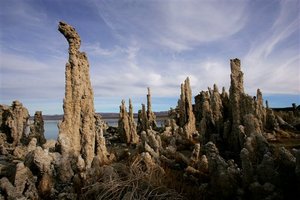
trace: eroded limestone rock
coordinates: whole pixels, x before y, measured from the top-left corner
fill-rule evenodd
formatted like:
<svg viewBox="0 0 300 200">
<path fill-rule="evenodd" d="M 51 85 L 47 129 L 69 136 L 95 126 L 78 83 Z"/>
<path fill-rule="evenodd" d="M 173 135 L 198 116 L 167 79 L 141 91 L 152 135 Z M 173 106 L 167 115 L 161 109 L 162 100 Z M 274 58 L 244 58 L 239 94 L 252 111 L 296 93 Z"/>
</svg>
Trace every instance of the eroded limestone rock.
<svg viewBox="0 0 300 200">
<path fill-rule="evenodd" d="M 93 158 L 94 160 L 97 156 L 100 161 L 101 165 L 108 164 L 113 160 L 114 160 L 114 155 L 109 153 L 107 150 L 106 145 L 106 141 L 103 135 L 103 134 L 106 124 L 104 124 L 102 119 L 97 115 L 95 115 L 96 121 L 96 136 L 95 141 L 96 139 L 96 144 L 95 148 L 96 154 L 94 158 Z"/>
<path fill-rule="evenodd" d="M 266 111 L 263 105 L 263 100 L 261 91 L 258 88 L 256 97 L 252 98 L 244 93 L 243 78 L 243 73 L 241 70 L 241 64 L 239 59 L 234 59 L 230 60 L 231 70 L 231 82 L 229 99 L 230 105 L 231 118 L 232 122 L 231 129 L 232 130 L 228 138 L 228 143 L 230 146 L 231 150 L 235 151 L 239 151 L 243 146 L 243 142 L 244 141 L 240 140 L 239 126 L 242 125 L 246 127 L 245 134 L 250 136 L 251 132 L 262 133 L 264 129 L 266 122 Z M 256 124 L 250 129 L 252 130 L 247 130 L 248 125 L 247 124 L 251 123 Z M 249 120 L 253 121 L 255 122 L 249 122 Z M 251 119 L 248 117 L 251 116 Z"/>
<path fill-rule="evenodd" d="M 1 118 L 0 123 L 0 128 L 1 132 L 5 133 L 7 137 L 7 142 L 12 144 L 13 146 L 17 146 L 23 144 L 21 143 L 26 143 L 27 139 L 26 138 L 26 129 L 28 122 L 29 117 L 29 113 L 27 109 L 18 101 L 13 101 L 12 106 L 9 106 L 2 105 L 0 107 L 0 114 Z"/>
<path fill-rule="evenodd" d="M 147 119 L 149 127 L 148 128 L 152 127 L 151 128 L 153 129 L 157 127 L 156 121 L 156 117 L 153 111 L 152 110 L 152 105 L 151 92 L 149 87 L 146 89 L 148 89 L 147 100 Z"/>
<path fill-rule="evenodd" d="M 25 165 L 32 171 L 32 173 L 38 177 L 38 191 L 40 196 L 45 198 L 50 196 L 55 183 L 54 181 L 55 179 L 55 163 L 57 158 L 56 153 L 49 153 L 47 149 L 42 149 L 39 145 L 36 149 L 27 154 L 25 161 Z"/>
<path fill-rule="evenodd" d="M 79 51 L 81 41 L 79 36 L 73 27 L 63 22 L 59 22 L 58 30 L 62 33 L 69 43 L 69 60 L 66 65 L 65 80 L 66 81 L 65 88 L 65 96 L 63 106 L 64 114 L 63 119 L 59 126 L 59 131 L 58 142 L 62 156 L 64 161 L 63 164 L 69 165 L 71 164 L 70 160 L 76 160 L 80 154 L 85 162 L 88 169 L 96 153 L 103 153 L 95 150 L 96 142 L 96 133 L 97 135 L 93 91 L 91 85 L 89 71 L 89 64 L 85 53 Z M 61 179 L 65 179 L 67 174 L 71 175 L 73 172 L 62 174 L 63 178 Z M 62 166 L 62 169 L 70 169 L 70 167 Z"/>
<path fill-rule="evenodd" d="M 227 93 L 223 90 L 222 94 L 219 93 L 217 85 L 214 84 L 213 90 L 209 88 L 209 91 L 201 91 L 199 95 L 195 96 L 195 107 L 194 111 L 196 116 L 197 123 L 197 128 L 201 134 L 203 143 L 211 141 L 217 142 L 224 135 L 223 130 L 224 132 L 224 113 L 226 112 L 224 106 L 226 106 L 226 110 L 228 105 L 226 105 L 228 98 Z"/>
<path fill-rule="evenodd" d="M 216 84 L 215 83 L 213 89 L 212 93 L 213 92 L 211 96 L 211 108 L 213 116 L 214 122 L 215 125 L 217 130 L 216 130 L 219 135 L 222 129 L 223 123 L 223 106 L 221 94 L 219 92 L 218 88 Z"/>
<path fill-rule="evenodd" d="M 274 183 L 278 184 L 279 178 L 279 174 L 276 169 L 275 166 L 275 160 L 272 155 L 268 152 L 266 153 L 265 153 L 261 162 L 257 167 L 257 171 L 258 179 L 261 183 L 265 183 L 267 182 L 271 183 L 275 184 Z"/>
<path fill-rule="evenodd" d="M 79 36 L 73 27 L 63 22 L 60 22 L 58 30 L 65 36 L 69 44 L 69 61 L 66 65 L 66 82 L 64 103 L 63 107 L 64 111 L 64 115 L 63 120 L 59 127 L 59 134 L 58 141 L 61 146 L 61 152 L 64 157 L 76 157 L 82 153 L 83 157 L 89 166 L 94 156 L 95 134 L 95 126 L 93 97 L 93 93 L 90 81 L 89 72 L 89 66 L 86 54 L 79 51 L 81 41 Z"/>
<path fill-rule="evenodd" d="M 205 146 L 206 150 L 206 154 L 208 162 L 208 167 L 210 178 L 211 178 L 210 183 L 213 192 L 214 191 L 215 192 L 214 197 L 217 198 L 223 198 L 225 199 L 230 198 L 228 199 L 233 198 L 237 196 L 237 192 L 239 185 L 238 179 L 240 176 L 240 171 L 239 171 L 237 166 L 234 162 L 233 160 L 228 160 L 227 162 L 219 155 L 219 151 L 213 142 L 208 142 Z"/>
<path fill-rule="evenodd" d="M 151 92 L 149 87 L 148 86 L 147 103 L 147 111 L 144 104 L 142 104 L 142 109 L 139 111 L 138 116 L 138 130 L 139 132 L 148 130 L 149 129 L 154 129 L 157 127 L 156 118 L 156 117 L 153 111 L 152 112 L 152 107 Z"/>
<path fill-rule="evenodd" d="M 118 124 L 118 130 L 122 140 L 128 144 L 137 144 L 139 141 L 139 137 L 137 134 L 137 126 L 134 120 L 132 103 L 131 102 L 130 98 L 129 101 L 129 113 L 127 113 L 127 111 L 124 100 L 122 100 L 120 108 L 120 112 Z"/>
<path fill-rule="evenodd" d="M 243 72 L 241 71 L 240 60 L 238 59 L 232 59 L 231 61 L 230 59 L 231 73 L 231 77 L 230 94 L 229 99 L 230 97 L 230 102 L 232 117 L 232 131 L 229 140 L 229 144 L 233 150 L 237 150 L 238 151 L 240 149 L 241 145 L 239 142 L 239 137 L 238 128 L 241 123 L 241 103 L 243 96 L 244 92 L 243 79 Z"/>
<path fill-rule="evenodd" d="M 260 89 L 257 89 L 257 92 L 255 104 L 255 115 L 258 120 L 261 132 L 262 131 L 263 131 L 266 124 L 266 110 L 264 106 L 263 105 L 263 97 L 262 93 Z"/>
<path fill-rule="evenodd" d="M 199 161 L 200 157 L 200 144 L 198 143 L 199 144 L 195 144 L 190 160 L 190 166 L 194 167 Z"/>
<path fill-rule="evenodd" d="M 249 156 L 249 151 L 245 148 L 244 147 L 241 151 L 240 155 L 242 166 L 242 175 L 243 183 L 244 187 L 248 187 L 249 184 L 253 182 L 254 177 L 253 176 L 254 171 L 253 168 L 252 163 Z"/>
<path fill-rule="evenodd" d="M 209 140 L 212 127 L 214 124 L 213 115 L 211 107 L 210 100 L 209 92 L 207 91 L 201 91 L 199 95 L 195 96 L 195 110 L 197 122 L 198 129 L 203 138 L 204 142 L 208 140 Z"/>
<path fill-rule="evenodd" d="M 191 139 L 193 138 L 193 134 L 197 133 L 196 126 L 195 117 L 193 112 L 192 101 L 192 92 L 191 90 L 189 78 L 187 78 L 181 86 L 181 93 L 180 98 L 178 101 L 179 118 L 178 121 L 179 126 L 183 128 L 183 131 L 186 138 Z"/>
<path fill-rule="evenodd" d="M 154 130 L 148 129 L 146 133 L 144 130 L 141 134 L 141 143 L 142 141 L 141 145 L 142 151 L 147 152 L 153 157 L 157 159 L 158 159 L 160 154 L 160 150 L 162 147 L 161 139 L 159 135 Z"/>
<path fill-rule="evenodd" d="M 39 198 L 37 190 L 35 186 L 36 181 L 36 177 L 34 177 L 30 170 L 24 165 L 25 164 L 21 162 L 17 164 L 16 168 L 16 172 L 14 181 L 13 185 L 6 177 L 0 179 L 0 189 L 4 191 L 6 196 L 7 196 L 7 199 L 27 199 L 38 200 Z"/>
<path fill-rule="evenodd" d="M 46 141 L 44 134 L 44 122 L 43 118 L 42 113 L 41 111 L 36 111 L 34 117 L 34 122 L 30 127 L 30 131 L 28 137 L 28 141 L 31 141 L 32 138 L 36 138 L 37 140 L 37 145 L 41 146 L 42 145 L 47 142 Z"/>
</svg>

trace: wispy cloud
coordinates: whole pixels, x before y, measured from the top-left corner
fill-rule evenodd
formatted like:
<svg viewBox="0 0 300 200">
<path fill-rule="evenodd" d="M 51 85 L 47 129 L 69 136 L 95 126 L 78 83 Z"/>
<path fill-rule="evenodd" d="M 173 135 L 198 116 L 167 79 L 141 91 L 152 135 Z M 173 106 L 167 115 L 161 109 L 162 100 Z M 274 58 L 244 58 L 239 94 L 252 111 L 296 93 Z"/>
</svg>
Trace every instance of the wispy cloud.
<svg viewBox="0 0 300 200">
<path fill-rule="evenodd" d="M 160 35 L 161 41 L 164 45 L 178 51 L 191 49 L 204 42 L 209 42 L 225 38 L 239 31 L 245 25 L 245 17 L 247 14 L 245 9 L 246 2 L 236 2 L 233 5 L 227 2 L 207 1 L 195 1 L 177 1 L 177 3 L 173 3 L 172 1 L 167 1 L 165 5 L 161 6 L 165 9 L 163 16 L 165 20 L 163 34 Z"/>
<path fill-rule="evenodd" d="M 280 1 L 279 7 L 280 11 L 273 23 L 270 29 L 266 30 L 259 35 L 257 40 L 253 40 L 252 45 L 247 55 L 245 55 L 245 65 L 249 67 L 245 71 L 248 76 L 248 80 L 246 83 L 251 91 L 252 93 L 255 89 L 255 87 L 261 87 L 266 93 L 296 93 L 300 94 L 300 68 L 299 70 L 300 62 L 300 58 L 299 54 L 300 50 L 300 26 L 299 1 Z"/>
<path fill-rule="evenodd" d="M 91 43 L 83 44 L 83 45 L 82 49 L 87 52 L 89 52 L 90 55 L 95 56 L 114 56 L 118 52 L 120 48 L 119 47 L 115 47 L 112 49 L 106 49 L 102 47 L 101 46 L 99 42 L 95 43 Z"/>
<path fill-rule="evenodd" d="M 6 1 L 1 4 L 0 13 L 1 32 L 0 43 L 1 47 L 0 58 L 0 98 L 6 102 L 18 99 L 27 103 L 33 109 L 35 105 L 46 105 L 46 99 L 50 100 L 47 112 L 54 108 L 55 102 L 60 113 L 64 93 L 64 70 L 68 57 L 67 53 L 68 45 L 65 39 L 57 30 L 57 24 L 59 20 L 64 20 L 74 26 L 81 36 L 82 42 L 81 50 L 87 53 L 90 64 L 91 80 L 94 90 L 97 111 L 117 111 L 121 99 L 133 98 L 135 106 L 140 106 L 140 100 L 144 101 L 148 86 L 152 88 L 153 97 L 157 97 L 157 102 L 161 99 L 166 99 L 159 105 L 167 108 L 166 101 L 175 103 L 180 91 L 180 85 L 188 75 L 191 80 L 191 84 L 194 95 L 216 83 L 220 87 L 225 86 L 228 90 L 230 81 L 229 58 L 238 57 L 242 59 L 242 65 L 245 76 L 245 90 L 253 95 L 258 87 L 265 93 L 279 93 L 300 94 L 300 55 L 300 26 L 299 1 L 238 1 L 234 0 L 226 1 L 217 0 L 163 1 L 156 0 L 142 1 L 108 1 L 104 0 L 74 1 L 66 8 L 65 1 L 55 0 L 50 2 L 33 0 L 34 1 Z"/>
<path fill-rule="evenodd" d="M 1 62 L 0 60 L 1 66 L 1 70 L 6 71 L 11 71 L 16 73 L 23 72 L 28 72 L 41 71 L 48 67 L 46 65 L 46 64 L 42 62 L 35 59 L 36 58 L 30 59 L 22 55 L 12 54 L 11 54 L 3 52 L 1 54 Z"/>
<path fill-rule="evenodd" d="M 1 63 L 0 61 L 1 69 L 0 67 L 1 78 L 0 82 L 1 90 L 0 96 L 2 101 L 18 99 L 37 98 L 57 98 L 57 94 L 59 93 L 63 96 L 64 78 L 64 66 L 63 68 L 65 62 L 62 58 L 53 60 L 49 60 L 43 62 L 31 57 L 25 57 L 21 55 L 15 54 L 11 54 L 1 53 Z M 62 66 L 58 68 L 53 66 Z"/>
<path fill-rule="evenodd" d="M 101 16 L 106 23 L 120 39 L 126 42 L 132 39 L 136 40 L 145 47 L 155 47 L 159 46 L 167 48 L 171 50 L 180 51 L 188 50 L 192 49 L 203 42 L 209 42 L 228 37 L 241 29 L 244 25 L 247 14 L 245 8 L 247 2 L 240 2 L 234 1 L 234 4 L 217 1 L 200 1 L 191 0 L 187 1 L 147 1 L 139 2 L 135 1 L 129 2 L 118 1 L 113 4 L 107 1 L 102 1 L 102 4 L 96 3 Z"/>
</svg>

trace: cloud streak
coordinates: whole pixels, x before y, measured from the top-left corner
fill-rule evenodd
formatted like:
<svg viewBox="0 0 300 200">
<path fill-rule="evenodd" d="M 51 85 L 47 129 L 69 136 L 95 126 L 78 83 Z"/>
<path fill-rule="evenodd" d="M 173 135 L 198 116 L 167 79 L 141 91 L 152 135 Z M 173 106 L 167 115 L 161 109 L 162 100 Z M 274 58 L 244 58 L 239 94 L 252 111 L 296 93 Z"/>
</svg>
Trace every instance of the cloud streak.
<svg viewBox="0 0 300 200">
<path fill-rule="evenodd" d="M 33 0 L 29 1 L 4 2 L 1 10 L 0 65 L 0 95 L 1 103 L 9 103 L 16 98 L 30 105 L 31 110 L 39 109 L 49 101 L 46 113 L 62 112 L 62 99 L 64 95 L 64 72 L 68 48 L 67 42 L 57 31 L 58 20 L 64 20 L 74 26 L 81 36 L 82 42 L 81 50 L 87 53 L 90 64 L 91 81 L 94 89 L 96 111 L 117 111 L 121 99 L 133 98 L 134 106 L 139 109 L 141 101 L 145 101 L 146 88 L 150 87 L 157 103 L 157 109 L 167 109 L 175 106 L 180 90 L 180 85 L 186 77 L 190 77 L 193 93 L 195 95 L 216 83 L 220 87 L 225 86 L 228 90 L 230 81 L 229 59 L 237 57 L 242 58 L 242 69 L 245 75 L 245 91 L 253 95 L 258 87 L 265 93 L 300 95 L 300 55 L 300 26 L 299 1 L 229 1 L 178 1 L 160 1 L 156 0 L 142 1 L 107 1 L 103 0 L 75 1 L 65 6 L 69 1 L 55 1 L 48 2 Z M 166 106 L 169 100 L 170 105 Z"/>
<path fill-rule="evenodd" d="M 213 41 L 227 37 L 239 31 L 244 26 L 246 13 L 245 9 L 247 2 L 240 2 L 234 1 L 234 4 L 217 1 L 200 1 L 190 0 L 188 1 L 160 1 L 148 1 L 140 2 L 136 1 L 128 2 L 118 1 L 113 4 L 107 1 L 101 1 L 101 4 L 96 3 L 100 15 L 106 23 L 123 42 L 127 42 L 133 39 L 141 43 L 144 47 L 153 48 L 162 47 L 172 51 L 179 51 L 190 50 L 202 43 Z"/>
<path fill-rule="evenodd" d="M 247 84 L 252 92 L 255 87 L 260 87 L 267 93 L 295 93 L 300 94 L 300 73 L 299 69 L 300 63 L 300 58 L 299 54 L 300 50 L 300 16 L 298 12 L 299 2 L 293 1 L 280 1 L 280 11 L 277 17 L 274 21 L 270 29 L 262 33 L 263 37 L 259 40 L 254 40 L 250 49 L 247 55 L 245 55 L 245 64 L 250 67 L 245 71 L 250 79 Z"/>
</svg>

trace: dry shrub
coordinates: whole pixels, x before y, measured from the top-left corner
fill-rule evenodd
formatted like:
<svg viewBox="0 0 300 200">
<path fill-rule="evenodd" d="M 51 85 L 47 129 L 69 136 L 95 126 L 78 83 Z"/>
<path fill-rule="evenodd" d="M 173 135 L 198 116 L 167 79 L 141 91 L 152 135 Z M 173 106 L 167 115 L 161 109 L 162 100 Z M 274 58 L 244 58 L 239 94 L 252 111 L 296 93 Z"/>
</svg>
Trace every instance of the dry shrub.
<svg viewBox="0 0 300 200">
<path fill-rule="evenodd" d="M 174 190 L 170 189 L 166 187 L 162 184 L 165 174 L 161 167 L 157 165 L 149 167 L 145 165 L 142 158 L 138 155 L 135 160 L 129 165 L 118 163 L 112 164 L 113 172 L 109 176 L 102 174 L 102 176 L 107 178 L 100 178 L 98 182 L 83 188 L 84 192 L 81 199 L 114 200 L 137 200 L 135 199 L 144 200 L 148 199 L 155 200 L 164 200 L 169 199 L 176 200 L 185 199 Z"/>
</svg>

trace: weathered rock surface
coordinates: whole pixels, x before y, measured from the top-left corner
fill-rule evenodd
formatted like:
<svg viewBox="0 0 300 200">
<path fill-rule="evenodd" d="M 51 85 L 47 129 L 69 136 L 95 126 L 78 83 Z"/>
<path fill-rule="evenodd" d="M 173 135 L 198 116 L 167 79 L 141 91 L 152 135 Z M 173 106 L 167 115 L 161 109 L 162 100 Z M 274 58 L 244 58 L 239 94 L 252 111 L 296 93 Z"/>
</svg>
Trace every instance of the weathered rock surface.
<svg viewBox="0 0 300 200">
<path fill-rule="evenodd" d="M 207 155 L 209 174 L 211 179 L 209 184 L 211 185 L 212 189 L 215 193 L 213 194 L 214 198 L 230 199 L 238 196 L 237 193 L 239 186 L 239 182 L 240 172 L 237 167 L 233 160 L 228 160 L 227 162 L 219 155 L 219 151 L 216 146 L 212 142 L 208 142 L 205 146 L 206 150 L 206 157 Z"/>
<path fill-rule="evenodd" d="M 241 133 L 239 128 L 242 124 L 242 126 L 249 127 L 248 123 L 254 123 L 255 125 L 248 132 L 246 129 L 245 134 L 248 135 L 253 132 L 262 133 L 266 124 L 266 110 L 263 105 L 263 98 L 260 89 L 258 89 L 256 97 L 251 98 L 250 96 L 244 93 L 243 78 L 243 74 L 241 70 L 241 65 L 239 59 L 234 59 L 230 61 L 231 69 L 231 80 L 230 93 L 229 97 L 231 117 L 232 121 L 231 130 L 232 130 L 228 138 L 228 143 L 230 146 L 231 150 L 235 151 L 239 151 L 243 146 L 243 141 Z"/>
<path fill-rule="evenodd" d="M 7 142 L 12 144 L 13 146 L 17 146 L 23 144 L 21 143 L 26 143 L 26 128 L 28 123 L 29 115 L 28 110 L 18 101 L 13 101 L 12 106 L 8 106 L 2 105 L 0 107 L 0 117 L 1 115 L 0 124 L 1 122 L 0 127 L 1 132 L 5 133 L 7 138 Z"/>
<path fill-rule="evenodd" d="M 96 156 L 100 162 L 101 165 L 109 164 L 110 162 L 114 160 L 115 156 L 107 151 L 106 142 L 106 141 L 103 135 L 104 130 L 108 129 L 107 128 L 105 123 L 103 123 L 103 121 L 99 115 L 95 115 L 96 123 L 96 137 L 95 139 L 96 143 L 95 148 L 96 154 L 93 160 L 94 160 Z"/>
<path fill-rule="evenodd" d="M 190 160 L 190 166 L 194 167 L 199 161 L 200 159 L 200 144 L 198 143 L 199 144 L 195 144 Z"/>
<path fill-rule="evenodd" d="M 4 177 L 8 178 L 10 182 L 13 182 L 14 180 L 15 175 L 16 171 L 16 164 L 12 162 L 11 161 L 11 160 L 1 156 L 0 159 L 0 178 Z"/>
<path fill-rule="evenodd" d="M 157 127 L 156 121 L 156 117 L 153 111 L 152 110 L 152 105 L 151 92 L 149 87 L 148 86 L 147 103 L 147 128 L 153 128 L 153 129 Z"/>
<path fill-rule="evenodd" d="M 252 183 L 254 178 L 253 176 L 254 170 L 253 171 L 252 161 L 250 159 L 249 151 L 245 148 L 244 147 L 241 151 L 240 155 L 241 159 L 242 168 L 243 178 L 243 186 L 246 187 L 251 183 Z"/>
<path fill-rule="evenodd" d="M 34 116 L 34 122 L 31 126 L 30 124 L 30 131 L 28 137 L 28 141 L 31 141 L 32 138 L 36 138 L 37 140 L 37 145 L 42 146 L 46 141 L 44 134 L 44 122 L 43 118 L 42 113 L 41 111 L 36 111 L 35 115 Z"/>
<path fill-rule="evenodd" d="M 57 163 L 59 157 L 58 153 L 51 153 L 46 149 L 43 150 L 39 145 L 36 149 L 27 154 L 25 161 L 25 165 L 31 170 L 33 174 L 37 176 L 38 180 L 38 192 L 41 197 L 46 198 L 50 196 L 55 183 L 54 184 L 55 177 L 55 173 L 56 161 Z"/>
<path fill-rule="evenodd" d="M 17 164 L 16 168 L 16 172 L 14 181 L 13 185 L 6 177 L 0 179 L 0 186 L 1 190 L 3 190 L 5 194 L 4 194 L 7 198 L 12 200 L 15 199 L 30 199 L 35 200 L 39 199 L 38 193 L 36 187 L 35 188 L 36 179 L 31 172 L 24 164 L 24 163 L 21 162 Z"/>
<path fill-rule="evenodd" d="M 120 111 L 118 125 L 118 130 L 122 140 L 126 143 L 129 144 L 137 144 L 139 141 L 139 137 L 137 134 L 137 126 L 134 120 L 132 102 L 131 104 L 131 99 L 129 99 L 129 113 L 127 113 L 126 105 L 124 100 L 122 100 L 120 108 Z"/>
<path fill-rule="evenodd" d="M 93 92 L 91 86 L 89 74 L 89 66 L 86 54 L 79 51 L 81 41 L 79 36 L 73 27 L 63 22 L 59 22 L 59 30 L 66 38 L 69 44 L 69 61 L 66 65 L 66 82 L 64 103 L 63 107 L 64 111 L 64 115 L 63 120 L 59 127 L 59 135 L 58 139 L 63 157 L 76 157 L 81 154 L 83 155 L 87 165 L 89 166 L 94 156 L 95 134 L 95 126 L 93 96 Z"/>
<path fill-rule="evenodd" d="M 148 152 L 153 158 L 158 159 L 160 154 L 160 151 L 162 147 L 162 144 L 161 139 L 157 132 L 153 130 L 149 129 L 146 131 L 148 132 L 144 131 L 141 134 L 141 151 L 144 152 Z"/>
<path fill-rule="evenodd" d="M 149 129 L 154 129 L 157 127 L 156 118 L 156 117 L 153 111 L 152 112 L 152 107 L 151 92 L 149 87 L 148 86 L 147 103 L 147 111 L 144 104 L 142 104 L 142 109 L 139 111 L 138 116 L 138 132 L 145 131 L 146 131 Z"/>
<path fill-rule="evenodd" d="M 229 120 L 226 118 L 224 119 L 224 115 L 226 115 L 228 111 L 224 108 L 228 106 L 226 104 L 228 100 L 228 96 L 224 89 L 221 95 L 216 85 L 214 85 L 213 90 L 209 89 L 209 91 L 201 91 L 199 95 L 195 96 L 195 105 L 194 110 L 196 117 L 197 130 L 201 133 L 203 142 L 213 141 L 215 142 L 224 136 L 224 120 Z"/>
<path fill-rule="evenodd" d="M 231 73 L 231 79 L 230 92 L 229 94 L 232 117 L 232 129 L 228 142 L 232 149 L 233 150 L 238 151 L 242 145 L 241 143 L 240 145 L 239 134 L 239 128 L 238 128 L 242 123 L 242 118 L 241 120 L 242 113 L 241 109 L 242 103 L 242 99 L 244 95 L 243 74 L 241 70 L 240 61 L 239 59 L 232 59 L 231 61 L 230 59 Z"/>
<path fill-rule="evenodd" d="M 195 97 L 195 104 L 194 108 L 196 119 L 197 128 L 201 134 L 203 142 L 213 141 L 220 147 L 228 150 L 237 155 L 243 147 L 246 137 L 253 133 L 262 134 L 266 128 L 272 129 L 275 125 L 275 121 L 271 111 L 270 112 L 265 109 L 263 105 L 263 98 L 260 89 L 257 90 L 257 95 L 253 98 L 244 93 L 243 78 L 243 73 L 241 70 L 241 64 L 239 59 L 230 59 L 231 73 L 231 86 L 230 84 L 229 96 L 226 92 L 224 87 L 220 94 L 217 87 L 215 84 L 212 91 L 209 87 L 207 91 L 203 91 Z"/>
<path fill-rule="evenodd" d="M 102 152 L 95 151 L 96 139 L 96 124 L 93 91 L 91 85 L 89 71 L 89 65 L 86 54 L 79 51 L 81 41 L 79 36 L 73 27 L 63 22 L 60 22 L 58 29 L 65 37 L 69 44 L 69 60 L 66 66 L 66 76 L 65 95 L 63 107 L 64 113 L 63 121 L 59 124 L 59 130 L 58 143 L 64 160 L 75 159 L 81 154 L 85 162 L 87 168 L 90 167 L 96 152 L 100 153 Z M 98 156 L 103 157 L 103 154 Z M 67 162 L 64 164 L 71 164 Z"/>
<path fill-rule="evenodd" d="M 179 115 L 178 122 L 179 126 L 183 128 L 183 134 L 184 134 L 186 138 L 191 139 L 193 138 L 193 134 L 197 133 L 196 126 L 195 116 L 194 116 L 192 104 L 192 92 L 191 90 L 189 78 L 187 78 L 181 86 L 181 93 L 180 98 L 178 101 L 178 105 Z"/>
</svg>

